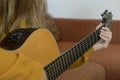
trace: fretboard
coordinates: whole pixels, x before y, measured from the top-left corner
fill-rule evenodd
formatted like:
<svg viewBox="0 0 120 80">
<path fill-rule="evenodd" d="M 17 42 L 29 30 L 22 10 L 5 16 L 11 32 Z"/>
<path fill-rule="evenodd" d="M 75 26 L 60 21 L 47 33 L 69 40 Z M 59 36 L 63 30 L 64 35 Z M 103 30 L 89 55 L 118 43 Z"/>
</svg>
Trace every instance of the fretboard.
<svg viewBox="0 0 120 80">
<path fill-rule="evenodd" d="M 80 41 L 74 46 L 70 49 L 68 50 L 63 54 L 52 62 L 46 66 L 44 67 L 44 71 L 45 70 L 47 74 L 48 80 L 56 80 L 56 78 L 60 75 L 72 65 L 75 61 L 79 59 L 79 57 L 80 57 L 88 50 L 101 38 L 99 36 L 101 28 L 99 28 L 99 29 L 93 32 L 86 37 Z"/>
</svg>

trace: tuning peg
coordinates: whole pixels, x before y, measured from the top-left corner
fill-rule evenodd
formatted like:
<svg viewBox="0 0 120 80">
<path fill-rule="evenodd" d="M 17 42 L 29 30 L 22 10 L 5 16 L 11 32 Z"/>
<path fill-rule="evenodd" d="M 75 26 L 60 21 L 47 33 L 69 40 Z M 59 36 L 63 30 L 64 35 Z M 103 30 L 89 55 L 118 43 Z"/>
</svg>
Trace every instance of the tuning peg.
<svg viewBox="0 0 120 80">
<path fill-rule="evenodd" d="M 103 15 L 105 14 L 109 11 L 107 10 L 106 10 L 101 14 L 101 16 L 105 16 Z"/>
<path fill-rule="evenodd" d="M 105 10 L 104 14 L 106 14 L 108 11 L 109 10 Z"/>
</svg>

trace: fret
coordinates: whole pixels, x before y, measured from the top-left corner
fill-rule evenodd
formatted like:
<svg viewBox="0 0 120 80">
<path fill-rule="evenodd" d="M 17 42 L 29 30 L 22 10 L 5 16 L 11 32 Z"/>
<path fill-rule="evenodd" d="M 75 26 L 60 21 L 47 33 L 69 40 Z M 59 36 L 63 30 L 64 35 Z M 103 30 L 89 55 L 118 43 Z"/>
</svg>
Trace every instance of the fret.
<svg viewBox="0 0 120 80">
<path fill-rule="evenodd" d="M 95 33 L 94 31 L 96 40 L 97 42 L 100 38 L 100 35 L 99 37 L 101 30 L 101 28 L 99 28 Z"/>
<path fill-rule="evenodd" d="M 100 38 L 100 35 L 99 37 L 101 30 L 101 28 L 99 29 L 95 32 L 95 37 L 97 42 Z"/>
<path fill-rule="evenodd" d="M 85 48 L 86 45 L 85 42 L 85 38 L 82 42 L 83 46 L 82 47 L 84 48 L 81 48 L 85 51 L 83 52 L 84 54 L 86 50 L 86 46 Z"/>
<path fill-rule="evenodd" d="M 87 45 L 87 49 L 89 49 L 91 46 L 91 42 L 89 36 L 86 38 Z"/>
<path fill-rule="evenodd" d="M 95 42 L 94 37 L 92 34 L 91 37 L 92 38 L 91 41 L 93 45 Z"/>
<path fill-rule="evenodd" d="M 89 42 L 88 44 L 87 39 L 86 37 L 84 40 L 84 44 L 87 45 L 83 47 L 85 47 L 85 51 L 86 51 L 90 48 L 88 46 Z"/>
<path fill-rule="evenodd" d="M 88 43 L 86 41 L 88 40 L 84 39 L 81 41 L 81 44 L 83 51 L 82 53 L 87 52 L 85 51 L 89 49 L 85 46 L 88 46 Z"/>
<path fill-rule="evenodd" d="M 77 58 L 76 57 L 77 51 L 76 53 L 76 48 L 74 48 L 74 50 L 75 54 L 74 52 L 72 57 L 73 59 L 73 64 L 75 62 Z"/>
<path fill-rule="evenodd" d="M 69 64 L 71 65 L 73 61 L 72 57 L 73 49 L 73 48 L 69 51 L 67 52 L 69 52 L 68 55 Z"/>
<path fill-rule="evenodd" d="M 78 51 L 79 49 L 79 54 L 77 55 L 81 56 L 83 54 L 82 45 L 81 47 L 81 42 L 77 42 L 79 43 L 77 44 L 79 48 Z"/>
<path fill-rule="evenodd" d="M 76 45 L 77 47 L 76 53 L 77 51 L 76 55 L 76 58 L 79 58 L 81 56 L 80 51 L 80 47 L 79 43 Z"/>
<path fill-rule="evenodd" d="M 65 55 L 66 59 L 65 58 L 66 62 L 66 68 L 70 66 L 72 64 L 69 63 L 70 61 L 69 57 L 68 59 L 69 55 Z"/>
<path fill-rule="evenodd" d="M 73 61 L 71 62 L 75 62 L 76 58 L 77 50 L 77 46 L 74 46 L 72 50 L 73 50 L 73 53 L 71 53 L 72 55 L 72 59 Z"/>
<path fill-rule="evenodd" d="M 71 65 L 74 61 L 73 55 L 76 53 L 74 52 L 75 50 L 74 51 L 75 46 L 70 50 L 71 52 L 70 51 L 69 55 L 70 58 L 69 58 Z"/>
<path fill-rule="evenodd" d="M 61 63 L 61 72 L 64 72 L 66 70 L 66 66 L 65 63 L 67 63 L 63 60 Z"/>
<path fill-rule="evenodd" d="M 81 49 L 80 50 L 80 54 L 83 55 L 84 51 L 83 47 L 81 46 L 83 45 L 80 45 Z"/>
<path fill-rule="evenodd" d="M 81 45 L 79 43 L 77 44 L 79 48 L 78 49 L 78 55 L 77 53 L 78 59 L 82 54 L 81 50 L 82 52 Z"/>
<path fill-rule="evenodd" d="M 53 79 L 54 77 L 53 73 L 50 69 L 48 73 L 47 71 L 47 76 L 49 80 L 55 80 Z M 51 75 L 52 75 L 52 76 L 51 77 Z"/>
<path fill-rule="evenodd" d="M 58 76 L 62 73 L 59 65 L 55 66 L 57 67 L 56 74 Z"/>
<path fill-rule="evenodd" d="M 92 46 L 91 39 L 89 35 L 87 38 L 89 44 L 88 45 L 90 48 Z"/>
<path fill-rule="evenodd" d="M 99 32 L 95 32 L 95 37 L 96 43 L 100 38 L 100 37 L 98 33 Z"/>
<path fill-rule="evenodd" d="M 54 69 L 53 70 L 55 74 L 54 74 L 54 77 L 58 77 L 60 73 L 61 74 L 60 65 L 62 65 L 58 63 L 58 61 L 57 61 L 56 65 L 54 65 Z M 58 72 L 56 72 L 57 70 Z M 59 72 L 59 73 L 58 72 Z"/>
<path fill-rule="evenodd" d="M 81 50 L 81 54 L 85 52 L 85 50 L 84 46 L 85 46 L 83 41 L 80 42 Z"/>
<path fill-rule="evenodd" d="M 95 31 L 93 35 L 94 39 L 94 43 L 96 43 L 97 39 L 96 41 L 96 36 Z"/>
<path fill-rule="evenodd" d="M 76 60 L 80 57 L 76 54 L 79 54 L 78 50 L 78 46 L 76 44 L 76 48 L 74 49 L 75 51 L 74 56 L 74 60 Z"/>
<path fill-rule="evenodd" d="M 66 68 L 67 68 L 72 64 L 71 59 L 71 55 L 69 53 L 73 52 L 72 51 L 71 49 L 70 51 L 66 52 L 67 53 L 63 55 L 66 57 L 66 62 L 67 60 L 66 64 Z"/>
<path fill-rule="evenodd" d="M 67 52 L 65 56 L 66 56 L 67 66 L 68 68 L 71 64 L 71 59 L 69 54 L 67 53 L 71 53 L 69 52 L 71 51 Z"/>
<path fill-rule="evenodd" d="M 89 48 L 89 42 L 88 44 L 87 39 L 88 38 L 84 39 L 86 46 L 86 50 L 90 49 Z"/>
<path fill-rule="evenodd" d="M 94 35 L 95 33 L 94 32 L 89 36 L 91 44 L 90 46 L 92 47 L 95 43 Z"/>
<path fill-rule="evenodd" d="M 65 71 L 67 67 L 66 64 L 67 62 L 65 58 L 64 59 L 63 61 L 65 61 L 61 64 L 63 64 L 63 71 Z"/>
</svg>

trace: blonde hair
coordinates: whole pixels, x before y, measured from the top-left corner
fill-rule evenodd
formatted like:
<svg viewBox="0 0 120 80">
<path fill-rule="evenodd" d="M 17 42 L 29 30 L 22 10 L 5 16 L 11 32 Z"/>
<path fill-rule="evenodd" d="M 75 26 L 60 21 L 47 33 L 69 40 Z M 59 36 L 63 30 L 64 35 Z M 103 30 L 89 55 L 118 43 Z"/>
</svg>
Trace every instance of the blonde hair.
<svg viewBox="0 0 120 80">
<path fill-rule="evenodd" d="M 46 26 L 45 13 L 45 9 L 44 0 L 0 0 L 0 19 L 1 17 L 0 24 L 0 40 L 2 36 L 2 35 L 7 33 L 15 29 L 21 27 L 19 26 L 22 21 L 22 20 L 26 20 L 26 21 L 28 25 L 27 27 L 34 28 L 44 28 L 42 27 Z"/>
</svg>

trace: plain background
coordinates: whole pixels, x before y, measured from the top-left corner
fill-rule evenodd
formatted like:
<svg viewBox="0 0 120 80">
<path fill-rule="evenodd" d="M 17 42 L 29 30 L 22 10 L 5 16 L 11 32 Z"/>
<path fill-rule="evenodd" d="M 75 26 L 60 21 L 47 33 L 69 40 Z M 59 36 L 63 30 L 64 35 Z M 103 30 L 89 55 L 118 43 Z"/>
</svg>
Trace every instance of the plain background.
<svg viewBox="0 0 120 80">
<path fill-rule="evenodd" d="M 120 0 L 49 0 L 45 1 L 47 2 L 47 10 L 50 15 L 55 18 L 73 18 L 88 19 L 101 19 L 101 13 L 103 13 L 105 9 L 106 11 L 106 9 L 111 12 L 112 12 L 113 16 L 113 19 L 118 20 L 120 20 Z"/>
</svg>

